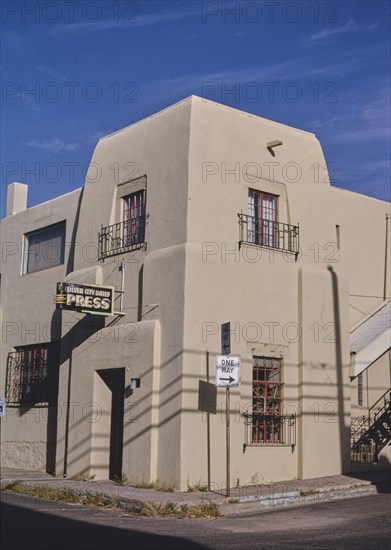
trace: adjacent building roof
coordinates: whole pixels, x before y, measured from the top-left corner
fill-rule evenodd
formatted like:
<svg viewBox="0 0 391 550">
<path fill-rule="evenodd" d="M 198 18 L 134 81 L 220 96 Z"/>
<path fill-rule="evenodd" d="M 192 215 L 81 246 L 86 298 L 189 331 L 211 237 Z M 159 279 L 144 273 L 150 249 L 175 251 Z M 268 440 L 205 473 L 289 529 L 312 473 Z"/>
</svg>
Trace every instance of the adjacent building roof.
<svg viewBox="0 0 391 550">
<path fill-rule="evenodd" d="M 350 342 L 351 352 L 355 353 L 354 359 L 352 365 L 351 377 L 353 378 L 362 372 L 386 352 L 391 346 L 391 300 L 374 313 L 351 333 Z"/>
</svg>

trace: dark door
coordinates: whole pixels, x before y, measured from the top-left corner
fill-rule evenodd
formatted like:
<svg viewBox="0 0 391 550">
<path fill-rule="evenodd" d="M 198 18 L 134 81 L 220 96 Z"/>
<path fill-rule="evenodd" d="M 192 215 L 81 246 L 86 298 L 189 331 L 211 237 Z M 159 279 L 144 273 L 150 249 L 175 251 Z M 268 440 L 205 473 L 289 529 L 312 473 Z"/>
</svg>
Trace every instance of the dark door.
<svg viewBox="0 0 391 550">
<path fill-rule="evenodd" d="M 110 439 L 109 479 L 121 479 L 122 475 L 123 430 L 124 420 L 124 397 L 125 375 L 125 368 L 100 370 L 99 374 L 111 391 L 111 416 Z"/>
</svg>

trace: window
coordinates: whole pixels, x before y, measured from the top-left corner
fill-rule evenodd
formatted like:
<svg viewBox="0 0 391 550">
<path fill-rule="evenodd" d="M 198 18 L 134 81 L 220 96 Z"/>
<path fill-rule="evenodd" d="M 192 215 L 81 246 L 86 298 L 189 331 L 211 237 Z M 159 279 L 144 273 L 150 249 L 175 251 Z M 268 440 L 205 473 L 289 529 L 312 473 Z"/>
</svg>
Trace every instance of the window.
<svg viewBox="0 0 391 550">
<path fill-rule="evenodd" d="M 250 189 L 248 197 L 248 240 L 250 243 L 277 248 L 278 237 L 277 216 L 277 204 L 278 196 Z"/>
<path fill-rule="evenodd" d="M 146 204 L 146 178 L 144 177 L 138 180 L 121 184 L 120 195 L 118 198 L 117 223 L 101 228 L 98 237 L 98 258 L 102 261 L 109 257 L 127 252 L 134 249 L 145 248 Z M 138 186 L 136 191 L 129 193 L 130 184 L 134 188 L 135 182 Z M 139 185 L 144 185 L 144 189 L 140 189 Z"/>
<path fill-rule="evenodd" d="M 131 194 L 123 198 L 123 240 L 124 246 L 131 246 L 144 243 L 145 227 L 145 189 Z"/>
<path fill-rule="evenodd" d="M 361 406 L 363 405 L 363 375 L 361 372 L 358 376 L 358 405 Z"/>
<path fill-rule="evenodd" d="M 340 225 L 336 225 L 336 237 L 337 249 L 340 250 Z"/>
<path fill-rule="evenodd" d="M 60 265 L 64 263 L 65 237 L 65 232 L 66 224 L 65 221 L 37 231 L 32 232 L 25 235 L 25 251 L 24 274 L 32 273 L 51 268 Z"/>
<path fill-rule="evenodd" d="M 54 376 L 58 362 L 56 358 L 57 347 L 52 344 L 40 344 L 33 346 L 26 346 L 18 348 L 17 351 L 9 353 L 7 359 L 6 386 L 6 400 L 9 405 L 19 406 L 25 404 L 49 403 L 54 401 L 54 397 L 53 393 L 54 387 Z"/>
<path fill-rule="evenodd" d="M 278 358 L 259 357 L 255 356 L 253 360 L 252 404 L 252 443 L 282 443 L 282 419 L 281 415 L 282 383 L 281 378 L 282 372 L 282 360 Z"/>
</svg>

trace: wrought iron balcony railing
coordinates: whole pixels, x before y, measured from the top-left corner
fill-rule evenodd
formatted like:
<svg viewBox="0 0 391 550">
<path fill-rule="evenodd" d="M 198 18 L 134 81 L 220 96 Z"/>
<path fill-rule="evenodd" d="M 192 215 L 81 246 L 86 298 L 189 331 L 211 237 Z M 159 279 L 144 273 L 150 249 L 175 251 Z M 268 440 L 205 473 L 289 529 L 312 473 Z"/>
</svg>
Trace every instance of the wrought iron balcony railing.
<svg viewBox="0 0 391 550">
<path fill-rule="evenodd" d="M 239 246 L 246 244 L 270 248 L 288 253 L 294 254 L 297 260 L 299 252 L 299 226 L 262 219 L 257 217 L 239 213 L 238 215 L 239 219 L 240 235 Z"/>
<path fill-rule="evenodd" d="M 98 248 L 99 260 L 103 260 L 108 257 L 124 253 L 139 248 L 145 248 L 145 234 L 146 216 L 144 215 L 132 219 L 101 228 L 98 238 Z"/>
<path fill-rule="evenodd" d="M 294 447 L 296 444 L 296 433 L 297 415 L 286 416 L 278 415 L 271 415 L 260 413 L 244 413 L 245 439 L 243 447 L 244 452 L 247 446 L 290 446 Z"/>
</svg>

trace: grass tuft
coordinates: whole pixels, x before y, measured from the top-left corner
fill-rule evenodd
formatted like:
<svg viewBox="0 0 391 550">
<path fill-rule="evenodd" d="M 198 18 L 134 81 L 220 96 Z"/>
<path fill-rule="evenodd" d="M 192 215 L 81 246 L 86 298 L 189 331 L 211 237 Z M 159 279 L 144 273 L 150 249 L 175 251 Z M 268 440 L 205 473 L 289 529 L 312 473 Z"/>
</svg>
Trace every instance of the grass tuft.
<svg viewBox="0 0 391 550">
<path fill-rule="evenodd" d="M 162 483 L 158 480 L 150 482 L 131 483 L 132 487 L 143 489 L 152 489 L 163 492 L 174 492 L 175 490 L 175 486 L 173 485 Z"/>
<path fill-rule="evenodd" d="M 126 475 L 124 474 L 123 473 L 121 477 L 115 476 L 113 480 L 117 485 L 124 486 L 128 485 L 128 479 Z"/>
<path fill-rule="evenodd" d="M 200 481 L 197 482 L 192 485 L 191 485 L 188 480 L 187 487 L 187 492 L 191 493 L 192 492 L 206 492 L 208 489 L 207 485 L 204 483 L 203 483 Z"/>
</svg>

